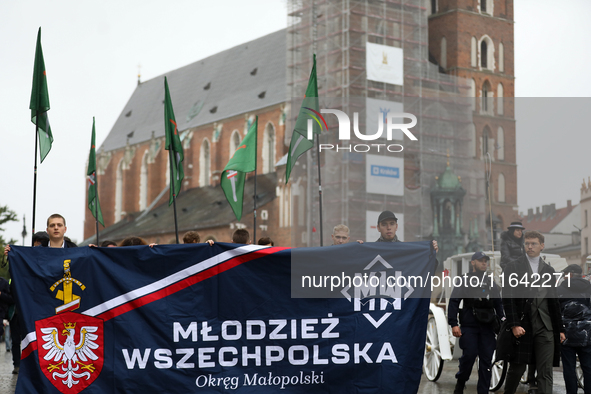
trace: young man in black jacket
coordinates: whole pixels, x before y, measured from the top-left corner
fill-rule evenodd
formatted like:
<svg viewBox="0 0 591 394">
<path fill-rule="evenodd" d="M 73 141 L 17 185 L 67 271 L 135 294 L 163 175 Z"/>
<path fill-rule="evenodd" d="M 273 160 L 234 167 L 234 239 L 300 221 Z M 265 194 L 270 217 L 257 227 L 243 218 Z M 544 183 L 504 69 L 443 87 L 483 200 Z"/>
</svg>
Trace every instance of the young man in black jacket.
<svg viewBox="0 0 591 394">
<path fill-rule="evenodd" d="M 456 375 L 457 383 L 453 394 L 461 394 L 465 387 L 465 383 L 469 379 L 476 357 L 479 357 L 477 394 L 488 394 L 491 380 L 492 357 L 496 346 L 494 327 L 498 324 L 497 317 L 504 317 L 499 287 L 486 274 L 489 258 L 482 252 L 476 252 L 471 259 L 473 270 L 464 277 L 463 286 L 454 288 L 451 295 L 448 308 L 448 322 L 452 329 L 452 334 L 459 339 L 459 346 L 464 351 L 459 360 L 459 370 Z M 463 308 L 459 310 L 459 305 L 463 299 Z"/>
<path fill-rule="evenodd" d="M 587 280 L 582 278 L 582 267 L 576 264 L 571 264 L 564 269 L 565 278 L 556 291 L 560 303 L 566 338 L 561 347 L 561 352 L 563 367 L 563 374 L 567 394 L 577 394 L 578 384 L 576 373 L 576 360 L 578 355 L 584 378 L 584 394 L 591 394 L 591 283 Z"/>
</svg>

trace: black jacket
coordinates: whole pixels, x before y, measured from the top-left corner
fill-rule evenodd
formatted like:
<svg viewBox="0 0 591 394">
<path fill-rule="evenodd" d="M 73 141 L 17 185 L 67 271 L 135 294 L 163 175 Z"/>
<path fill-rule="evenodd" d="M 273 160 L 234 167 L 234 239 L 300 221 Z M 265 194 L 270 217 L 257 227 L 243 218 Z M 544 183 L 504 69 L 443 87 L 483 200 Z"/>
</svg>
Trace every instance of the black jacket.
<svg viewBox="0 0 591 394">
<path fill-rule="evenodd" d="M 559 299 L 565 330 L 566 339 L 563 343 L 563 346 L 576 347 L 591 346 L 591 283 L 583 278 L 571 278 L 570 281 L 566 278 L 563 282 L 557 289 L 557 295 Z"/>
<path fill-rule="evenodd" d="M 512 276 L 521 280 L 525 274 L 529 276 L 529 262 L 525 254 L 521 258 L 508 264 L 504 273 L 503 304 L 508 324 L 508 327 L 520 326 L 524 328 L 526 332 L 525 336 L 520 337 L 515 356 L 511 361 L 518 363 L 531 363 L 533 359 L 533 340 L 530 316 L 532 300 L 536 295 L 539 288 L 528 287 L 524 282 L 520 281 L 515 286 L 511 286 L 509 278 Z M 547 290 L 546 297 L 553 330 L 555 347 L 553 365 L 558 367 L 560 358 L 560 332 L 565 332 L 560 311 L 560 306 L 556 294 L 554 269 L 540 258 L 540 277 L 545 278 L 550 274 L 552 279 L 548 282 L 550 286 Z"/>
<path fill-rule="evenodd" d="M 76 247 L 78 246 L 74 243 L 68 240 L 64 240 L 65 242 L 65 248 L 71 248 Z M 45 244 L 40 245 L 40 246 L 45 247 L 49 247 L 49 241 Z"/>
<path fill-rule="evenodd" d="M 490 277 L 486 276 L 484 281 L 481 279 L 484 273 L 469 272 L 466 276 L 467 284 L 470 284 L 470 278 L 474 276 L 478 277 L 480 282 L 484 284 L 483 288 L 475 288 L 471 286 L 463 286 L 454 288 L 451 295 L 448 307 L 448 324 L 453 327 L 458 325 L 458 312 L 459 314 L 459 324 L 464 327 L 484 327 L 484 325 L 476 320 L 473 313 L 474 300 L 481 294 L 485 294 L 489 296 L 491 306 L 494 308 L 496 315 L 500 318 L 504 317 L 503 309 L 499 287 L 493 282 L 491 288 L 490 283 Z M 459 310 L 459 304 L 464 299 L 463 308 Z M 492 330 L 492 325 L 488 327 Z"/>
<path fill-rule="evenodd" d="M 504 270 L 508 263 L 517 260 L 524 255 L 524 235 L 520 238 L 516 238 L 513 234 L 513 229 L 508 231 L 504 231 L 501 235 L 501 262 L 500 264 L 503 270 Z"/>
<path fill-rule="evenodd" d="M 9 282 L 3 278 L 0 278 L 0 321 L 6 317 L 8 309 L 10 305 L 15 304 L 10 290 Z"/>
</svg>

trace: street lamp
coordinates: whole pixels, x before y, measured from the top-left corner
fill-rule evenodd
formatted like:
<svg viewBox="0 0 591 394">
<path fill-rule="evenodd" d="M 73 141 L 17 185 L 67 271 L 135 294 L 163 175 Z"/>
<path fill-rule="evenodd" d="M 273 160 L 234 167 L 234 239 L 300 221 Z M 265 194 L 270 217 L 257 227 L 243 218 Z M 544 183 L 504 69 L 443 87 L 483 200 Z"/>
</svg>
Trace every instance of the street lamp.
<svg viewBox="0 0 591 394">
<path fill-rule="evenodd" d="M 23 239 L 23 244 L 22 242 L 23 247 L 25 245 L 25 241 L 26 237 L 28 234 L 26 228 L 26 224 L 25 215 L 23 215 L 23 229 L 21 234 Z"/>
</svg>

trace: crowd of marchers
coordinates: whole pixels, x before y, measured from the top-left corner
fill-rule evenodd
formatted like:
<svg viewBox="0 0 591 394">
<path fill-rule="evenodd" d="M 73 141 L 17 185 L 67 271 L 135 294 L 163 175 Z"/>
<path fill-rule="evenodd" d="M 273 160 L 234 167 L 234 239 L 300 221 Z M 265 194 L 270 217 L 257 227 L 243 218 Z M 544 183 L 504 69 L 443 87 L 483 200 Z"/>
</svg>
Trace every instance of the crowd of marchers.
<svg viewBox="0 0 591 394">
<path fill-rule="evenodd" d="M 577 393 L 578 383 L 575 369 L 577 356 L 583 372 L 585 393 L 591 393 L 591 283 L 582 276 L 582 267 L 573 263 L 563 270 L 566 280 L 550 286 L 528 287 L 533 281 L 521 281 L 515 286 L 505 286 L 502 290 L 487 273 L 490 257 L 478 250 L 471 258 L 471 271 L 466 275 L 479 277 L 479 287 L 457 287 L 452 291 L 448 308 L 448 322 L 455 337 L 459 338 L 459 345 L 463 352 L 459 360 L 459 369 L 454 394 L 463 393 L 477 356 L 479 360 L 477 392 L 481 394 L 489 393 L 494 350 L 498 359 L 509 363 L 504 393 L 515 394 L 526 368 L 528 372 L 529 394 L 552 393 L 553 383 L 553 370 L 562 358 L 564 380 L 568 394 Z M 501 266 L 505 274 L 519 277 L 554 274 L 554 270 L 541 256 L 544 246 L 544 236 L 536 231 L 526 231 L 521 222 L 513 222 L 501 236 Z M 10 283 L 0 277 L 0 316 L 7 317 L 7 350 L 11 348 L 15 374 L 19 373 L 21 332 L 18 311 L 13 302 Z M 33 247 L 71 248 L 77 246 L 66 237 L 66 220 L 62 215 L 54 214 L 48 218 L 46 231 L 36 233 L 33 238 Z M 380 235 L 376 242 L 400 242 L 397 236 L 398 220 L 392 211 L 384 211 L 378 216 L 377 229 Z M 340 223 L 332 229 L 333 246 L 350 242 L 349 227 Z M 119 247 L 143 245 L 155 247 L 139 237 L 128 237 L 118 244 L 109 240 L 101 242 L 100 247 Z M 243 228 L 233 232 L 232 243 L 251 244 L 250 233 Z M 193 230 L 183 235 L 183 244 L 201 243 L 200 235 Z M 264 246 L 275 246 L 270 237 L 262 237 L 256 244 Z M 437 253 L 439 244 L 432 240 L 432 247 Z M 10 245 L 3 251 L 9 257 Z M 210 245 L 214 245 L 214 240 L 205 240 Z"/>
</svg>

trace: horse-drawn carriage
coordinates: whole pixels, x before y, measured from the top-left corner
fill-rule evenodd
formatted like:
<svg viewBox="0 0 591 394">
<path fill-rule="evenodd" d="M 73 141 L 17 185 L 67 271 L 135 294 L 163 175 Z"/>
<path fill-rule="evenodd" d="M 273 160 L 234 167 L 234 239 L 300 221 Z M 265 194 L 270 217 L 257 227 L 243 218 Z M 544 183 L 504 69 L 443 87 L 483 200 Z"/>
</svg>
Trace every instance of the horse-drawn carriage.
<svg viewBox="0 0 591 394">
<path fill-rule="evenodd" d="M 442 286 L 434 290 L 430 307 L 430 312 L 427 330 L 426 343 L 423 366 L 423 372 L 429 381 L 437 381 L 442 373 L 444 362 L 452 360 L 456 339 L 451 332 L 451 328 L 448 324 L 446 312 L 453 287 L 453 278 L 467 274 L 471 269 L 470 261 L 472 252 L 453 256 L 444 261 L 442 276 L 450 276 L 450 280 L 441 280 Z M 502 387 L 507 371 L 507 364 L 501 360 L 496 361 L 493 355 L 494 360 L 490 390 L 495 391 Z M 490 259 L 486 275 L 492 273 L 498 285 L 502 269 L 500 265 L 500 251 L 490 252 L 484 252 Z M 557 255 L 547 254 L 542 253 L 541 257 L 558 272 L 567 266 L 566 260 Z M 522 381 L 527 380 L 527 370 Z M 580 367 L 576 374 L 581 375 Z"/>
</svg>

